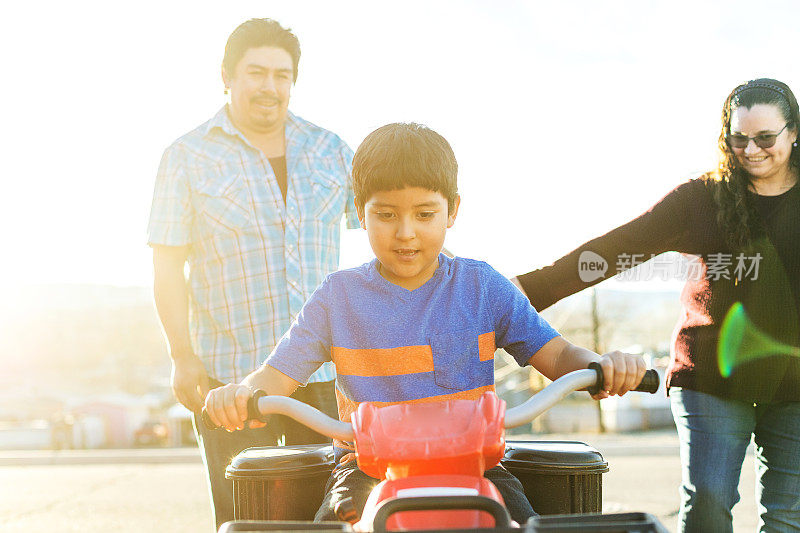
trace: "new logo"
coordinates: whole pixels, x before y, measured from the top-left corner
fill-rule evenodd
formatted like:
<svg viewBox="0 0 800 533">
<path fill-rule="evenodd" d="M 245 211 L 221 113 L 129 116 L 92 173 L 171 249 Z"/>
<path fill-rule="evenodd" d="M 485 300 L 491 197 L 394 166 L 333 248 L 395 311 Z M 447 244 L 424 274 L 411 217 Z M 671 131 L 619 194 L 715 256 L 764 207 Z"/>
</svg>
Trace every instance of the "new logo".
<svg viewBox="0 0 800 533">
<path fill-rule="evenodd" d="M 578 272 L 581 280 L 586 283 L 591 282 L 600 278 L 604 277 L 608 269 L 608 262 L 601 256 L 591 251 L 583 251 L 579 258 Z"/>
</svg>

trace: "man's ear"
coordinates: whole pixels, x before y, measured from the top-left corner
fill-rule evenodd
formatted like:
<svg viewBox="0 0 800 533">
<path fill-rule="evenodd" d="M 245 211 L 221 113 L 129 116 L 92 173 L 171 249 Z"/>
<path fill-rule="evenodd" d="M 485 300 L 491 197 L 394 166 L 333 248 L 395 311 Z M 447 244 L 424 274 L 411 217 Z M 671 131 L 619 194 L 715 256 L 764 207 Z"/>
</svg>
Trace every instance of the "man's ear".
<svg viewBox="0 0 800 533">
<path fill-rule="evenodd" d="M 358 202 L 354 199 L 354 203 L 359 221 L 361 228 L 366 230 L 365 221 L 364 210 L 364 206 L 359 206 Z"/>
<path fill-rule="evenodd" d="M 448 219 L 447 228 L 451 228 L 455 221 L 458 211 L 460 204 L 460 195 L 456 195 L 453 203 L 453 207 L 450 213 L 448 213 Z"/>
<path fill-rule="evenodd" d="M 221 67 L 221 76 L 226 90 L 227 89 L 229 88 L 229 84 L 230 78 L 227 73 L 225 68 L 223 64 Z"/>
</svg>

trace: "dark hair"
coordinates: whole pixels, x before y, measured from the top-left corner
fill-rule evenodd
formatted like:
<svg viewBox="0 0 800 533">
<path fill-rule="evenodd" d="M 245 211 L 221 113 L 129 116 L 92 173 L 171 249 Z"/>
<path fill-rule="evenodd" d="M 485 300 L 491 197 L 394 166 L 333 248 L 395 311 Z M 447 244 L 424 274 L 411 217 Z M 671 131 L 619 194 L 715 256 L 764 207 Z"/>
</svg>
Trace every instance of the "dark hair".
<svg viewBox="0 0 800 533">
<path fill-rule="evenodd" d="M 299 41 L 289 28 L 283 28 L 277 21 L 267 18 L 251 19 L 241 24 L 232 32 L 227 41 L 223 61 L 223 67 L 229 76 L 233 76 L 237 65 L 248 49 L 269 46 L 283 49 L 291 56 L 293 64 L 293 76 L 295 83 L 298 75 L 298 66 L 301 55 Z"/>
<path fill-rule="evenodd" d="M 447 199 L 449 212 L 452 213 L 457 195 L 457 177 L 458 165 L 451 146 L 443 137 L 433 130 L 423 125 L 414 123 L 393 123 L 378 128 L 367 136 L 358 148 L 354 156 L 352 174 L 356 204 L 360 210 L 374 193 L 381 191 L 397 190 L 409 187 L 418 187 L 441 193 Z"/>
<path fill-rule="evenodd" d="M 788 125 L 788 129 L 796 132 L 800 121 L 800 113 L 797 100 L 787 85 L 774 79 L 759 78 L 737 86 L 726 99 L 722 112 L 722 123 L 718 144 L 720 159 L 718 171 L 706 174 L 705 178 L 712 188 L 713 196 L 718 207 L 717 222 L 725 234 L 727 243 L 733 251 L 744 251 L 764 232 L 756 209 L 748 195 L 750 184 L 750 176 L 740 165 L 727 140 L 729 134 L 733 112 L 740 107 L 748 109 L 760 104 L 775 106 L 781 113 Z M 800 169 L 800 150 L 793 145 L 789 159 L 790 166 Z"/>
</svg>

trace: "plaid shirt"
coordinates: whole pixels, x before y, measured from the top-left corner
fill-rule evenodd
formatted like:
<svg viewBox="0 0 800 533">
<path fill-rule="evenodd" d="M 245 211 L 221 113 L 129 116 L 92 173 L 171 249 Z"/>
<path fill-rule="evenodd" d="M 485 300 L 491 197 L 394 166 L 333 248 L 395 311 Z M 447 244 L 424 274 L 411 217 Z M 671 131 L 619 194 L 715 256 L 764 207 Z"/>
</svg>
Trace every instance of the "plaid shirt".
<svg viewBox="0 0 800 533">
<path fill-rule="evenodd" d="M 304 303 L 327 274 L 338 268 L 341 217 L 346 213 L 349 228 L 359 227 L 349 180 L 353 151 L 336 135 L 289 113 L 285 128 L 288 191 L 285 204 L 269 160 L 234 127 L 224 106 L 212 119 L 174 142 L 164 153 L 157 176 L 148 230 L 149 245 L 189 246 L 190 332 L 193 346 L 211 376 L 223 382 L 238 382 L 263 362 L 296 317 Z M 336 376 L 330 363 L 320 368 L 309 381 L 330 381 Z"/>
</svg>

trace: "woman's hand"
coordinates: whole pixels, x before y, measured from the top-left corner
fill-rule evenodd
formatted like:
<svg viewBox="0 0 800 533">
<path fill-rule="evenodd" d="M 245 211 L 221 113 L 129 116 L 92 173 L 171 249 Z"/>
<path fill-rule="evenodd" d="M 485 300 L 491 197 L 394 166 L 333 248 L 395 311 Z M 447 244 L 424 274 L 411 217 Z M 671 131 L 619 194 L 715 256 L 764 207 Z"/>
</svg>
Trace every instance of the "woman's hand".
<svg viewBox="0 0 800 533">
<path fill-rule="evenodd" d="M 642 356 L 614 351 L 602 355 L 598 361 L 603 371 L 604 383 L 602 390 L 592 397 L 596 399 L 602 399 L 614 395 L 622 396 L 627 392 L 636 388 L 644 377 L 646 366 Z"/>
</svg>

